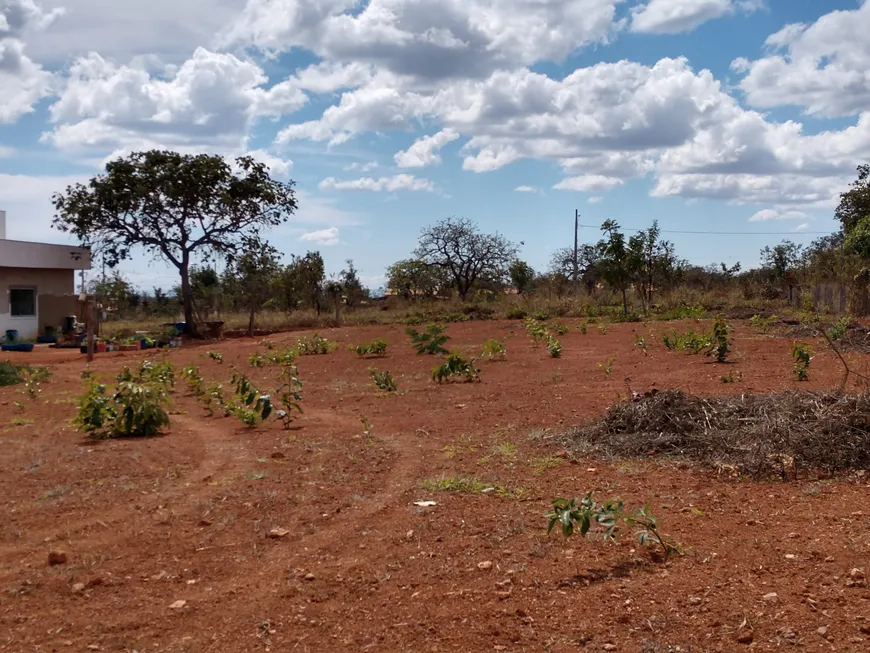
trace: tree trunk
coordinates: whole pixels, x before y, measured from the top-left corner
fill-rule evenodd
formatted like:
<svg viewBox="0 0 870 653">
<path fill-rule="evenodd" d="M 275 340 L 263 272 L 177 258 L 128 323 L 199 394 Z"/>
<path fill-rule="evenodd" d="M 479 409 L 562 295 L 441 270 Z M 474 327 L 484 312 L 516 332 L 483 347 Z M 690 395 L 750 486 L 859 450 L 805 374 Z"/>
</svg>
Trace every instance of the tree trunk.
<svg viewBox="0 0 870 653">
<path fill-rule="evenodd" d="M 252 304 L 250 308 L 249 320 L 248 329 L 248 334 L 247 332 L 248 337 L 253 337 L 254 333 L 255 317 L 256 309 L 255 305 Z"/>
<path fill-rule="evenodd" d="M 181 278 L 182 301 L 185 325 L 185 331 L 187 335 L 196 336 L 198 333 L 193 302 L 193 296 L 189 276 L 189 253 L 185 252 L 179 269 Z"/>
<path fill-rule="evenodd" d="M 623 286 L 622 291 L 622 297 L 623 301 L 624 315 L 626 316 L 628 315 L 627 300 L 627 288 Z"/>
</svg>

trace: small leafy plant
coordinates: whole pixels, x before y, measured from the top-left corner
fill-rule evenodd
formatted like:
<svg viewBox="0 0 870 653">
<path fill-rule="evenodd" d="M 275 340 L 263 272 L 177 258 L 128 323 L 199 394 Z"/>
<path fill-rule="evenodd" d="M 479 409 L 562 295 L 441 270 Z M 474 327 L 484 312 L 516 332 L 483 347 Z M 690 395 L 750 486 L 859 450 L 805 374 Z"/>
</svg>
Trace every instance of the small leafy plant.
<svg viewBox="0 0 870 653">
<path fill-rule="evenodd" d="M 527 317 L 524 322 L 525 327 L 535 347 L 548 338 L 549 334 L 545 326 L 540 321 L 533 317 Z"/>
<path fill-rule="evenodd" d="M 562 347 L 561 342 L 551 336 L 547 340 L 547 349 L 548 353 L 551 358 L 560 358 L 562 353 Z"/>
<path fill-rule="evenodd" d="M 768 333 L 774 325 L 778 323 L 779 319 L 775 314 L 767 318 L 763 318 L 760 314 L 755 314 L 749 320 L 750 327 L 762 333 Z"/>
<path fill-rule="evenodd" d="M 607 326 L 606 324 L 600 324 L 598 328 L 602 335 L 606 335 L 608 331 Z"/>
<path fill-rule="evenodd" d="M 727 375 L 720 377 L 720 382 L 725 383 L 735 383 L 742 379 L 742 374 L 738 371 L 731 370 Z"/>
<path fill-rule="evenodd" d="M 553 330 L 557 333 L 555 334 L 562 336 L 568 333 L 569 329 L 565 324 L 557 323 L 553 326 Z"/>
<path fill-rule="evenodd" d="M 221 352 L 211 350 L 206 353 L 210 359 L 215 361 L 219 364 L 223 364 L 223 356 Z"/>
<path fill-rule="evenodd" d="M 712 340 L 712 334 L 706 333 L 696 333 L 691 327 L 683 334 L 677 333 L 676 330 L 672 330 L 670 335 L 666 333 L 662 335 L 662 342 L 667 349 L 674 350 L 687 351 L 694 354 L 700 353 L 711 346 Z"/>
<path fill-rule="evenodd" d="M 360 344 L 354 347 L 350 347 L 359 357 L 367 356 L 382 356 L 386 354 L 387 348 L 387 342 L 382 339 L 375 339 L 370 342 Z"/>
<path fill-rule="evenodd" d="M 276 393 L 280 398 L 282 408 L 276 411 L 276 415 L 282 422 L 285 429 L 290 427 L 294 419 L 294 413 L 302 413 L 301 403 L 302 399 L 302 383 L 299 378 L 298 373 L 298 368 L 294 365 L 286 365 L 282 370 L 282 377 L 284 384 L 278 388 Z"/>
<path fill-rule="evenodd" d="M 634 340 L 634 346 L 638 347 L 646 355 L 648 355 L 646 339 L 642 335 L 637 335 Z"/>
<path fill-rule="evenodd" d="M 393 392 L 397 391 L 397 383 L 389 371 L 385 370 L 383 371 L 379 371 L 372 367 L 369 371 L 372 379 L 377 387 L 384 392 Z"/>
<path fill-rule="evenodd" d="M 213 403 L 225 410 L 225 417 L 230 414 L 228 410 L 226 410 L 226 403 L 223 391 L 223 385 L 219 383 L 213 383 L 208 386 L 203 395 L 200 396 L 200 400 L 204 403 L 210 417 L 215 414 L 214 413 Z"/>
<path fill-rule="evenodd" d="M 198 398 L 206 394 L 203 388 L 204 380 L 200 373 L 199 367 L 191 365 L 192 366 L 187 366 L 182 369 L 182 377 L 187 385 L 190 392 Z"/>
<path fill-rule="evenodd" d="M 717 362 L 726 362 L 728 355 L 731 351 L 730 328 L 726 322 L 718 318 L 714 323 L 711 341 L 706 352 L 708 356 L 715 356 Z"/>
<path fill-rule="evenodd" d="M 146 437 L 155 435 L 165 426 L 169 426 L 169 418 L 164 406 L 167 400 L 166 390 L 162 384 L 149 384 L 130 381 L 120 381 L 113 396 L 106 393 L 106 386 L 94 382 L 90 383 L 86 392 L 79 400 L 76 416 L 72 423 L 77 430 L 88 433 L 94 438 L 103 439 L 119 437 Z"/>
<path fill-rule="evenodd" d="M 430 323 L 425 332 L 419 332 L 411 327 L 406 328 L 406 332 L 415 348 L 418 355 L 426 354 L 431 355 L 440 355 L 449 353 L 444 346 L 450 338 L 445 332 L 445 328 L 435 323 Z"/>
<path fill-rule="evenodd" d="M 24 382 L 25 391 L 31 399 L 37 398 L 41 392 L 41 384 L 45 382 L 51 375 L 50 369 L 46 367 L 33 367 L 23 366 L 19 368 L 18 372 Z"/>
<path fill-rule="evenodd" d="M 492 360 L 504 360 L 506 356 L 506 349 L 502 343 L 495 339 L 489 339 L 483 343 L 482 357 Z"/>
<path fill-rule="evenodd" d="M 248 365 L 255 368 L 263 367 L 266 363 L 266 359 L 261 353 L 257 352 L 253 352 L 247 359 Z"/>
<path fill-rule="evenodd" d="M 297 357 L 296 350 L 288 348 L 281 352 L 272 353 L 268 357 L 268 362 L 272 365 L 293 365 Z"/>
<path fill-rule="evenodd" d="M 479 380 L 479 376 L 480 370 L 474 367 L 474 359 L 467 361 L 459 353 L 451 353 L 444 364 L 435 367 L 432 372 L 432 379 L 436 381 L 440 384 L 446 381 L 457 380 L 463 382 L 471 382 Z"/>
<path fill-rule="evenodd" d="M 247 426 L 252 427 L 268 418 L 273 409 L 270 396 L 266 394 L 261 393 L 245 375 L 234 373 L 231 381 L 235 394 L 235 401 L 226 404 L 227 413 L 235 416 Z"/>
<path fill-rule="evenodd" d="M 169 387 L 174 387 L 175 379 L 174 368 L 170 362 L 166 360 L 157 362 L 146 360 L 140 363 L 138 370 L 138 381 L 146 383 L 152 383 Z"/>
<path fill-rule="evenodd" d="M 610 376 L 613 370 L 613 365 L 614 359 L 610 356 L 605 363 L 601 362 L 598 363 L 598 367 L 604 371 L 607 376 Z"/>
<path fill-rule="evenodd" d="M 793 342 L 792 352 L 794 363 L 794 372 L 795 376 L 798 381 L 807 381 L 810 364 L 813 357 L 811 348 L 807 345 L 802 343 Z"/>
<path fill-rule="evenodd" d="M 578 327 L 582 335 L 583 334 L 587 334 L 589 324 L 587 323 L 589 322 L 583 322 Z"/>
<path fill-rule="evenodd" d="M 315 333 L 309 337 L 297 339 L 296 352 L 300 355 L 322 355 L 329 354 L 337 348 L 338 344 Z"/>
<path fill-rule="evenodd" d="M 827 334 L 831 341 L 836 341 L 842 339 L 846 334 L 848 327 L 849 321 L 847 317 L 843 317 L 832 325 L 828 330 Z"/>
<path fill-rule="evenodd" d="M 641 546 L 656 545 L 660 548 L 666 560 L 671 554 L 680 552 L 680 546 L 665 539 L 659 531 L 656 517 L 650 513 L 648 504 L 627 512 L 621 499 L 613 498 L 599 505 L 593 498 L 593 493 L 589 492 L 581 499 L 557 499 L 553 502 L 551 511 L 545 516 L 548 520 L 548 535 L 558 523 L 564 537 L 571 537 L 577 529 L 582 536 L 587 536 L 596 524 L 604 529 L 603 536 L 604 541 L 615 540 L 620 523 L 630 528 L 637 528 L 636 535 Z"/>
</svg>

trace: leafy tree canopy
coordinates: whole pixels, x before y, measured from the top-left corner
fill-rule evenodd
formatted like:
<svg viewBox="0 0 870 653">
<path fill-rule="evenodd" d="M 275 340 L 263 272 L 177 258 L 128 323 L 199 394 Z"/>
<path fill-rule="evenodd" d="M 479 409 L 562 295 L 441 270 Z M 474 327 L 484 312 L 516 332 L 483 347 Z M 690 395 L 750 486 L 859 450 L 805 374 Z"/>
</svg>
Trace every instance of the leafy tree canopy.
<svg viewBox="0 0 870 653">
<path fill-rule="evenodd" d="M 465 299 L 477 282 L 486 280 L 491 285 L 494 281 L 503 282 L 507 278 L 509 265 L 515 259 L 518 250 L 517 246 L 499 234 L 486 234 L 481 232 L 476 224 L 467 219 L 449 218 L 423 230 L 414 256 L 428 265 L 441 268 L 448 275 L 461 298 Z"/>
<path fill-rule="evenodd" d="M 240 250 L 245 239 L 258 237 L 262 230 L 283 223 L 298 208 L 292 184 L 273 181 L 266 166 L 250 157 L 238 157 L 233 165 L 218 155 L 186 155 L 169 151 L 153 150 L 131 154 L 108 163 L 105 173 L 94 177 L 86 184 L 76 184 L 53 196 L 55 212 L 54 226 L 60 230 L 75 235 L 84 245 L 97 245 L 108 265 L 112 266 L 129 257 L 134 249 L 140 248 L 176 267 L 180 273 L 185 320 L 193 332 L 196 328 L 189 268 L 196 258 L 205 259 L 218 255 L 230 258 Z"/>
</svg>

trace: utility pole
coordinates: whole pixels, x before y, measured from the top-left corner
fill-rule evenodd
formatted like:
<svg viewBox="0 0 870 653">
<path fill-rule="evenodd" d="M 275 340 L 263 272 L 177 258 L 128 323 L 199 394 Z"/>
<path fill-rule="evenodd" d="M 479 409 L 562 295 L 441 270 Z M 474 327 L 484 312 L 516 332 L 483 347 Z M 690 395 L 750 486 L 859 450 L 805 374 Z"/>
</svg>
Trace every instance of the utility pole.
<svg viewBox="0 0 870 653">
<path fill-rule="evenodd" d="M 578 239 L 579 219 L 580 215 L 579 210 L 575 210 L 574 235 L 574 243 L 572 263 L 573 265 L 573 278 L 574 292 L 576 296 L 578 290 L 579 274 L 578 243 Z"/>
</svg>

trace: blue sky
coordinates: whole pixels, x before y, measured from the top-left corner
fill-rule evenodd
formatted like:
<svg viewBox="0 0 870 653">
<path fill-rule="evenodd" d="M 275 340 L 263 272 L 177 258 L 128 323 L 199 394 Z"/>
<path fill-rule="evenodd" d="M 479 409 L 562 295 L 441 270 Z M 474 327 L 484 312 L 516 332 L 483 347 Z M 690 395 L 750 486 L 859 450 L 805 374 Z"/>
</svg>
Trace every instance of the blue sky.
<svg viewBox="0 0 870 653">
<path fill-rule="evenodd" d="M 409 254 L 422 227 L 450 215 L 466 216 L 523 244 L 521 256 L 543 271 L 553 250 L 570 243 L 575 208 L 588 226 L 613 218 L 626 227 L 645 228 L 656 218 L 681 255 L 694 263 L 757 263 L 759 248 L 787 237 L 805 243 L 837 228 L 831 212 L 860 164 L 870 159 L 870 2 L 851 0 L 533 0 L 150 0 L 0 0 L 0 208 L 8 211 L 8 238 L 63 242 L 64 235 L 51 230 L 51 193 L 97 173 L 108 157 L 153 147 L 236 156 L 248 152 L 269 164 L 276 176 L 297 181 L 301 209 L 291 222 L 272 233 L 273 244 L 287 255 L 319 248 L 333 273 L 352 257 L 368 285 L 381 286 L 386 265 Z M 173 271 L 139 257 L 122 268 L 143 288 L 174 284 Z M 581 230 L 584 242 L 599 239 L 595 227 Z"/>
</svg>

